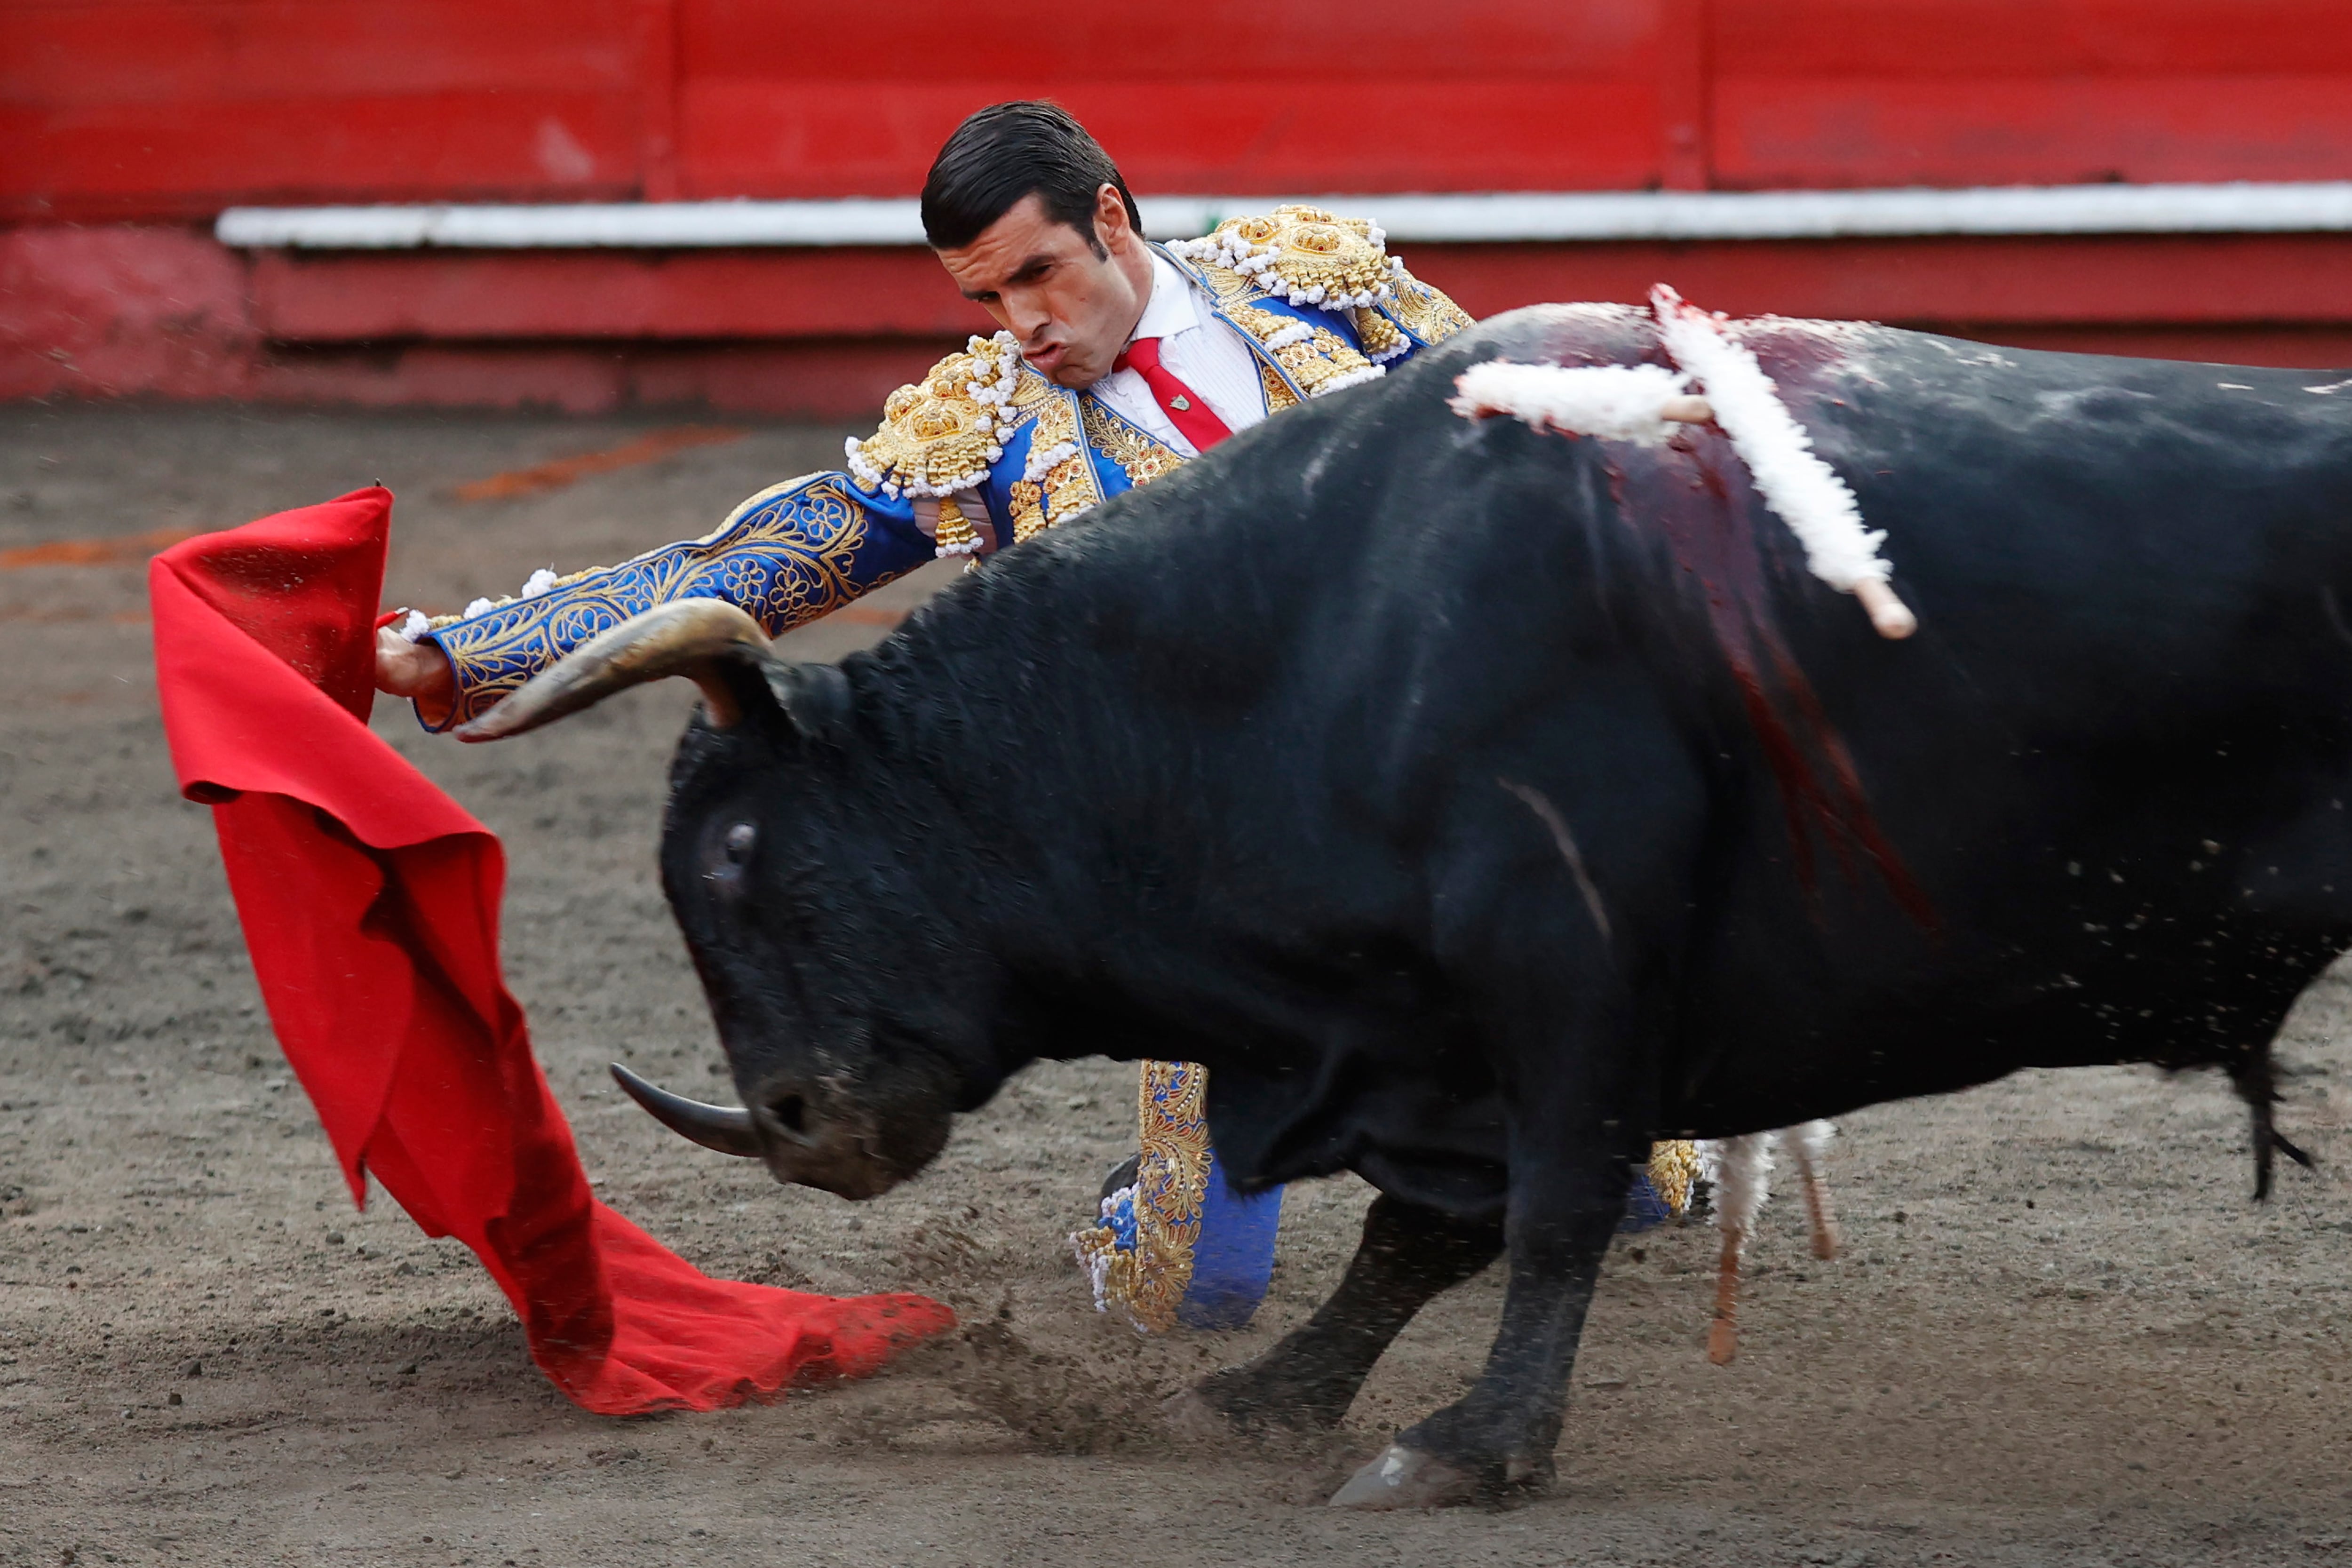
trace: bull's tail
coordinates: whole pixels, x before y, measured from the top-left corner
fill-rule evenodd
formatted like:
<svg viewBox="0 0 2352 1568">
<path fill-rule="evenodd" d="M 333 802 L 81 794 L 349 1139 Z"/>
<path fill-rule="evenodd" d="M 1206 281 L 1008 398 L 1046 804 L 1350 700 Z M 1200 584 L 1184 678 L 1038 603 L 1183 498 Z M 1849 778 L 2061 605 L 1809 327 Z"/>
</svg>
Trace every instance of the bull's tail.
<svg viewBox="0 0 2352 1568">
<path fill-rule="evenodd" d="M 2273 1110 L 2282 1098 L 2277 1089 L 2271 1042 L 2265 1041 L 2261 1047 L 2247 1050 L 2230 1069 L 2232 1084 L 2250 1110 L 2252 1146 L 2255 1163 L 2254 1201 L 2266 1201 L 2272 1191 L 2275 1154 L 2282 1153 L 2307 1170 L 2316 1168 L 2314 1157 L 2276 1131 Z"/>
</svg>

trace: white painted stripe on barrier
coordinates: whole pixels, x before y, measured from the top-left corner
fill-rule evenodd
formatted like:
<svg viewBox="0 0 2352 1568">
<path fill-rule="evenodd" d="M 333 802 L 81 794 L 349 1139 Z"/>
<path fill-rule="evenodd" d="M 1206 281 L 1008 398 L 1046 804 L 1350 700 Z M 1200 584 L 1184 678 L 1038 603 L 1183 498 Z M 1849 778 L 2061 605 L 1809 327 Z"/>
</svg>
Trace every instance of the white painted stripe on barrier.
<svg viewBox="0 0 2352 1568">
<path fill-rule="evenodd" d="M 908 199 L 807 202 L 729 201 L 644 204 L 467 205 L 286 208 L 234 207 L 220 214 L 215 234 L 224 245 L 245 247 L 357 248 L 535 248 L 905 246 L 923 244 L 918 202 Z"/>
<path fill-rule="evenodd" d="M 1398 243 L 1563 242 L 1834 238 L 1879 237 L 2352 232 L 2352 182 L 2292 184 L 2128 184 L 1938 189 L 1327 195 L 1305 198 L 1163 196 L 1140 199 L 1148 232 L 1165 239 L 1203 234 L 1223 217 L 1297 199 L 1375 221 Z M 475 205 L 227 208 L 216 220 L 215 237 L 230 247 L 345 249 L 452 248 L 646 248 L 908 246 L 923 244 L 918 203 L 911 198 L 824 201 L 717 201 L 639 204 Z"/>
</svg>

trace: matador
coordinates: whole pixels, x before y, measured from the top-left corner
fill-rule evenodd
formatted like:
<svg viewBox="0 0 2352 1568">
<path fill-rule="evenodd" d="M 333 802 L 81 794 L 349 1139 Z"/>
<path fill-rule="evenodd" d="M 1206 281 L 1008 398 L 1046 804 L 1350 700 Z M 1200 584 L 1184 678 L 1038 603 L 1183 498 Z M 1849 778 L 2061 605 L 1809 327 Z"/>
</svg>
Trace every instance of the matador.
<svg viewBox="0 0 2352 1568">
<path fill-rule="evenodd" d="M 1341 393 L 1472 324 L 1452 300 L 1410 274 L 1370 224 L 1301 205 L 1225 220 L 1205 237 L 1165 245 L 1146 240 L 1136 205 L 1111 158 L 1072 117 L 1047 102 L 1009 102 L 979 110 L 955 130 L 932 165 L 920 202 L 926 237 L 955 284 L 1000 324 L 887 398 L 877 433 L 847 443 L 844 469 L 804 476 L 751 495 L 709 534 L 570 575 L 539 573 L 513 597 L 478 600 L 457 616 L 408 616 L 379 635 L 378 686 L 413 700 L 426 728 L 443 731 L 472 719 L 582 643 L 659 603 L 694 596 L 718 596 L 745 608 L 773 636 L 835 609 L 936 557 L 967 557 L 972 565 L 1166 474 L 1210 446 L 1304 401 Z M 1122 1310 L 1139 1329 L 1238 1327 L 1263 1300 L 1272 1270 L 1282 1191 L 1239 1193 L 1223 1181 L 1207 1135 L 1202 1068 L 1150 1061 L 1139 1069 L 1138 1153 L 1106 1183 L 1099 1212 L 1070 1239 L 1102 1308 Z M 1694 1162 L 1664 1145 L 1628 1223 L 1683 1206 Z"/>
</svg>

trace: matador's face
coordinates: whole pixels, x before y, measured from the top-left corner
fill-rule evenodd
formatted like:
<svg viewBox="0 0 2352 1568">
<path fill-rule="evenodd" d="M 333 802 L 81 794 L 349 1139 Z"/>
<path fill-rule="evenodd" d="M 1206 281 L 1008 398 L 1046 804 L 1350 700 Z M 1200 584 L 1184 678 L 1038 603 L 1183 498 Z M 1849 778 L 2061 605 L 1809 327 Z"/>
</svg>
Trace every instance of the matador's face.
<svg viewBox="0 0 2352 1568">
<path fill-rule="evenodd" d="M 1048 216 L 1039 196 L 1031 194 L 1006 212 L 967 247 L 936 252 L 965 296 L 979 303 L 1016 339 L 1024 358 L 1037 373 L 1064 386 L 1081 390 L 1108 374 L 1148 304 L 1151 282 L 1150 258 L 1115 187 L 1107 184 L 1099 193 L 1094 225 L 1101 253 L 1086 234 Z"/>
</svg>

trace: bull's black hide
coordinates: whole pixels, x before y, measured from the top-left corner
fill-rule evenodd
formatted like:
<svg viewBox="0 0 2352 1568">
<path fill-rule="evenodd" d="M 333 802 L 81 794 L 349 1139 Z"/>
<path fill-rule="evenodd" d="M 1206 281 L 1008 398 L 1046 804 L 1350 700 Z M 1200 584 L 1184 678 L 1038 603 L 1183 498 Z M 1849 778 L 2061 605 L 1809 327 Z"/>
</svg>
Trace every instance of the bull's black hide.
<svg viewBox="0 0 2352 1568">
<path fill-rule="evenodd" d="M 1923 629 L 1894 644 L 1818 580 L 1712 428 L 1645 450 L 1450 413 L 1454 376 L 1477 360 L 1618 363 L 1660 358 L 1646 316 L 1580 307 L 1507 315 L 1376 384 L 1284 415 L 1155 485 L 1004 555 L 839 670 L 736 665 L 743 722 L 689 732 L 677 762 L 663 870 L 763 1148 L 779 1174 L 865 1194 L 908 1173 L 1025 1060 L 1095 1054 L 1202 1061 L 1218 1157 L 1245 1184 L 1355 1169 L 1392 1197 L 1381 1257 L 1455 1249 L 1417 1271 L 1359 1260 L 1383 1323 L 1491 1255 L 1500 1215 L 1513 1275 L 1494 1359 L 1468 1397 L 1415 1427 L 1349 1491 L 1360 1500 L 1432 1500 L 1546 1476 L 1582 1311 L 1633 1159 L 1654 1136 L 1748 1132 L 2043 1066 L 2137 1061 L 2228 1068 L 2266 1114 L 2268 1044 L 2299 990 L 2352 939 L 2352 386 L 2331 375 L 2007 351 L 1892 330 L 1787 322 L 1746 332 L 1822 453 L 1854 489 Z M 1387 1336 L 1327 1326 L 1207 1391 L 1221 1412 L 1245 1416 L 1310 1384 L 1339 1410 Z"/>
</svg>

